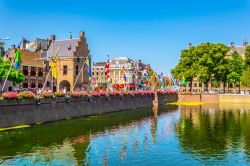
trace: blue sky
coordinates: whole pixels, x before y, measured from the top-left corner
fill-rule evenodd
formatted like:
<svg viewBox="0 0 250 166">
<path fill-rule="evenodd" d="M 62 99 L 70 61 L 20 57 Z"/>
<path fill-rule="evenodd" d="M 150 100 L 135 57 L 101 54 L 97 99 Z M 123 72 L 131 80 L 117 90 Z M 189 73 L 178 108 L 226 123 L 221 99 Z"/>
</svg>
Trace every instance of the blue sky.
<svg viewBox="0 0 250 166">
<path fill-rule="evenodd" d="M 5 45 L 17 44 L 23 35 L 29 40 L 37 38 L 49 38 L 51 34 L 55 34 L 58 40 L 68 38 L 68 32 L 72 32 L 73 37 L 77 37 L 80 31 L 85 31 L 90 50 L 95 62 L 105 60 L 108 53 L 111 57 L 126 56 L 135 59 L 141 59 L 146 63 L 148 63 L 159 72 L 169 73 L 171 69 L 177 64 L 181 50 L 187 47 L 189 42 L 196 44 L 203 42 L 220 42 L 228 45 L 232 40 L 237 45 L 241 45 L 244 37 L 250 38 L 250 0 L 164 0 L 108 0 L 104 1 L 98 0 L 73 0 L 69 1 L 57 0 L 45 0 L 41 1 L 27 0 L 0 0 L 0 38 L 7 37 L 12 38 Z"/>
</svg>

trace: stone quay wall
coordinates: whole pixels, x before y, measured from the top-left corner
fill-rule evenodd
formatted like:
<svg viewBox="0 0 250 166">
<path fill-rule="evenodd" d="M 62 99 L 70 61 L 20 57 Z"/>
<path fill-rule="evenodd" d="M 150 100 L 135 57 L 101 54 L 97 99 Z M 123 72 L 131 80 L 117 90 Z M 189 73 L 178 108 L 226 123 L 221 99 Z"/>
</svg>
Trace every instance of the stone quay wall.
<svg viewBox="0 0 250 166">
<path fill-rule="evenodd" d="M 47 122 L 79 117 L 107 113 L 109 112 L 122 111 L 146 107 L 152 107 L 152 104 L 154 97 L 153 95 L 136 95 L 134 96 L 108 96 L 93 97 L 67 98 L 63 97 L 51 98 L 46 98 L 42 99 L 38 102 L 34 100 L 28 99 L 11 99 L 0 101 L 0 128 L 4 128 L 22 125 L 42 123 Z M 160 106 L 166 102 L 176 102 L 178 97 L 177 95 L 158 95 L 159 99 Z"/>
<path fill-rule="evenodd" d="M 231 94 L 195 94 L 185 95 L 179 94 L 178 97 L 178 102 L 230 102 L 234 103 L 237 102 L 246 103 L 250 102 L 250 95 Z"/>
</svg>

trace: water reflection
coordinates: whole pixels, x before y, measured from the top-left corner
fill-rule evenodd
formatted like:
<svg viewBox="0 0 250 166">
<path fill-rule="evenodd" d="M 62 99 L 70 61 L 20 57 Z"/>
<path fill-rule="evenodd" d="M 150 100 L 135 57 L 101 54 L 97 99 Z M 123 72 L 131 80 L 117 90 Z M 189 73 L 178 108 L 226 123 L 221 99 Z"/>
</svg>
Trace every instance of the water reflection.
<svg viewBox="0 0 250 166">
<path fill-rule="evenodd" d="M 250 153 L 250 111 L 248 111 L 248 107 L 240 105 L 235 104 L 230 106 L 235 109 L 229 109 L 228 104 L 209 104 L 211 105 L 197 106 L 183 106 L 180 107 L 180 111 L 181 115 L 180 120 L 176 127 L 177 136 L 180 141 L 180 145 L 184 150 L 184 152 L 190 154 L 196 158 L 198 157 L 203 160 L 225 160 L 229 157 L 233 157 L 235 160 L 238 157 L 243 158 L 248 162 L 250 158 L 249 151 Z"/>
<path fill-rule="evenodd" d="M 52 123 L 45 124 L 26 129 L 22 129 L 0 133 L 0 165 L 96 165 L 146 165 L 162 165 L 165 163 L 169 165 L 194 165 L 205 164 L 224 165 L 229 163 L 233 165 L 244 164 L 250 164 L 250 110 L 250 105 L 207 104 L 200 106 L 170 106 L 157 109 L 152 111 L 152 109 L 133 110 L 126 112 L 113 113 L 100 116 L 95 116 Z"/>
</svg>

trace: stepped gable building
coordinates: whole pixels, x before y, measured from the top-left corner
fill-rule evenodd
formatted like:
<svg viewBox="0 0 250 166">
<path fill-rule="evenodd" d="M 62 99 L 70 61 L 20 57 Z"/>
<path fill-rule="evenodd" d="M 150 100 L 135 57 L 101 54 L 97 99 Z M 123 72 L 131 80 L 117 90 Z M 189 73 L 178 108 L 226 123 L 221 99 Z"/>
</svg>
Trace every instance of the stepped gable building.
<svg viewBox="0 0 250 166">
<path fill-rule="evenodd" d="M 80 73 L 80 71 L 85 63 L 85 59 L 88 57 L 89 53 L 88 45 L 86 41 L 86 39 L 84 35 L 84 32 L 80 32 L 79 38 L 73 39 L 72 39 L 71 35 L 69 39 L 61 40 L 56 40 L 56 36 L 55 35 L 51 35 L 51 39 L 47 42 L 49 42 L 49 47 L 47 52 L 47 56 L 49 59 L 53 58 L 58 48 L 59 48 L 57 63 L 57 76 L 56 80 L 53 81 L 53 85 L 54 89 L 60 90 L 66 87 L 68 91 L 71 91 L 81 89 L 88 86 L 89 85 L 88 72 L 83 67 L 82 73 Z M 77 79 L 78 76 L 78 81 Z M 74 86 L 75 83 L 75 88 Z"/>
</svg>

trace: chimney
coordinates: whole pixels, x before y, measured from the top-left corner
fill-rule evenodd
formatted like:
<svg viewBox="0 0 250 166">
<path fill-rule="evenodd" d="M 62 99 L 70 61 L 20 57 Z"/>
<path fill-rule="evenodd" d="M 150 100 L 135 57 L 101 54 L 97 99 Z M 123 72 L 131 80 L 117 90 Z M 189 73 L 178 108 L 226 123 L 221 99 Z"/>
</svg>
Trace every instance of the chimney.
<svg viewBox="0 0 250 166">
<path fill-rule="evenodd" d="M 51 41 L 55 41 L 56 40 L 56 36 L 55 35 L 51 35 L 50 41 L 51 39 Z"/>
<path fill-rule="evenodd" d="M 230 45 L 232 49 L 234 46 L 234 42 L 231 42 Z"/>
<path fill-rule="evenodd" d="M 193 47 L 191 42 L 190 44 L 189 42 L 189 48 L 192 48 Z"/>
<path fill-rule="evenodd" d="M 244 41 L 243 46 L 247 47 L 248 46 L 248 42 L 246 41 Z"/>
<path fill-rule="evenodd" d="M 72 32 L 69 32 L 69 39 L 72 39 Z"/>
<path fill-rule="evenodd" d="M 84 32 L 82 30 L 80 33 L 80 38 L 84 38 L 85 36 Z"/>
<path fill-rule="evenodd" d="M 22 38 L 22 49 L 25 49 L 26 47 L 27 41 L 23 36 Z"/>
</svg>

